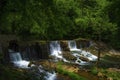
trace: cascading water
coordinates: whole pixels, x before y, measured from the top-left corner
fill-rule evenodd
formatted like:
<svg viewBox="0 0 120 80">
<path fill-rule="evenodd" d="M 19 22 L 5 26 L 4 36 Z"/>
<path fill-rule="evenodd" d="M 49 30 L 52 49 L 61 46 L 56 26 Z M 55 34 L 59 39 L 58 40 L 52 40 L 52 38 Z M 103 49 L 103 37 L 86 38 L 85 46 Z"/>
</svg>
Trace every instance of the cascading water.
<svg viewBox="0 0 120 80">
<path fill-rule="evenodd" d="M 85 51 L 82 51 L 82 54 L 91 61 L 93 61 L 97 60 L 97 56 L 94 55 L 89 52 Z"/>
<path fill-rule="evenodd" d="M 85 63 L 78 58 L 78 57 L 82 56 L 90 60 L 91 61 L 93 61 L 97 59 L 97 57 L 89 52 L 83 51 L 85 50 L 77 49 L 76 44 L 77 43 L 73 40 L 69 41 L 68 40 L 68 45 L 70 49 L 70 51 L 72 51 L 74 56 L 77 57 L 77 61 L 81 61 L 79 62 Z"/>
<path fill-rule="evenodd" d="M 10 59 L 13 64 L 17 67 L 24 68 L 28 68 L 29 61 L 23 60 L 22 59 L 22 58 L 19 52 L 12 52 L 8 53 L 10 54 Z"/>
<path fill-rule="evenodd" d="M 73 53 L 72 55 L 76 57 L 76 59 L 75 63 L 81 65 L 85 64 L 86 62 L 81 60 L 79 57 L 81 56 L 78 54 L 77 55 L 75 51 L 77 51 L 81 53 L 81 50 L 79 49 L 77 49 L 76 42 L 74 40 L 70 40 L 69 42 L 68 40 L 68 47 L 71 49 L 69 50 L 74 52 Z"/>
<path fill-rule="evenodd" d="M 15 52 L 17 53 L 10 53 L 10 58 L 12 62 L 16 61 L 15 62 L 23 60 L 22 59 L 22 58 L 19 52 Z"/>
<path fill-rule="evenodd" d="M 47 76 L 46 77 L 45 76 L 46 80 L 55 80 L 56 78 L 56 73 L 55 72 L 51 73 L 47 72 Z"/>
<path fill-rule="evenodd" d="M 61 47 L 59 42 L 57 41 L 51 41 L 50 44 L 50 51 L 52 56 L 55 56 L 56 60 L 59 59 L 63 60 L 65 62 L 70 62 L 68 61 L 64 58 L 63 59 Z"/>
<path fill-rule="evenodd" d="M 82 51 L 79 49 L 77 49 L 76 42 L 73 40 L 69 40 L 68 42 L 68 46 L 72 52 L 73 50 L 77 51 Z"/>
<path fill-rule="evenodd" d="M 50 49 L 51 55 L 56 56 L 54 57 L 62 59 L 63 57 L 62 58 L 62 53 L 60 45 L 58 41 L 51 41 L 50 44 Z"/>
<path fill-rule="evenodd" d="M 43 80 L 56 80 L 57 76 L 57 75 L 54 71 L 52 72 L 45 71 L 43 67 L 40 65 L 38 67 L 39 75 L 43 74 L 44 75 L 43 79 L 44 78 Z"/>
<path fill-rule="evenodd" d="M 76 44 L 76 42 L 72 40 L 70 41 L 68 41 L 68 45 L 70 49 L 77 49 Z"/>
</svg>

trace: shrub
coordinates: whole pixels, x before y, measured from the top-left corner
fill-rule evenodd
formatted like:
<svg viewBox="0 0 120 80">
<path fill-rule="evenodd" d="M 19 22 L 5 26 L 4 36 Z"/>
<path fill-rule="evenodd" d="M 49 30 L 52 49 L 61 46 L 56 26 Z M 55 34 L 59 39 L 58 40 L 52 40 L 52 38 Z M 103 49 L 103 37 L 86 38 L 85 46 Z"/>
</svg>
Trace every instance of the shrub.
<svg viewBox="0 0 120 80">
<path fill-rule="evenodd" d="M 91 73 L 95 75 L 98 73 L 97 69 L 98 68 L 94 67 L 91 69 Z"/>
</svg>

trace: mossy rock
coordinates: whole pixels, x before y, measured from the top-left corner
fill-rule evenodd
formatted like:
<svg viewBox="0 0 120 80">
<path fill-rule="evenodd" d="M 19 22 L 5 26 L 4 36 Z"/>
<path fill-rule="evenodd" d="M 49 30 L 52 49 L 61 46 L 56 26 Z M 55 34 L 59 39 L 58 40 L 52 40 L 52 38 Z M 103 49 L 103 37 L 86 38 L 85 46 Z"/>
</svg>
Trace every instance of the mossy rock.
<svg viewBox="0 0 120 80">
<path fill-rule="evenodd" d="M 67 51 L 63 51 L 63 57 L 67 59 L 67 60 L 74 61 L 76 60 L 76 57 L 73 56 L 71 52 Z"/>
</svg>

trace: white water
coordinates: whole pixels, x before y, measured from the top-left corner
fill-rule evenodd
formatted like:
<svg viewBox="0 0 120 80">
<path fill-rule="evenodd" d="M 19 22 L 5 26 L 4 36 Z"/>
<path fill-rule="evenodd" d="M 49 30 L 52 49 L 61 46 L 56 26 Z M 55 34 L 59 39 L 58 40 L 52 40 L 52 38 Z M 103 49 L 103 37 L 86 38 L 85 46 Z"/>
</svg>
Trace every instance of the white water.
<svg viewBox="0 0 120 80">
<path fill-rule="evenodd" d="M 22 58 L 19 52 L 13 52 L 15 53 L 10 53 L 10 58 L 12 62 L 22 61 Z"/>
<path fill-rule="evenodd" d="M 23 60 L 22 59 L 22 58 L 19 52 L 12 52 L 10 51 L 9 55 L 10 53 L 10 59 L 13 64 L 17 67 L 22 68 L 28 68 L 29 61 Z"/>
<path fill-rule="evenodd" d="M 51 41 L 50 44 L 50 49 L 51 55 L 56 56 L 54 57 L 62 59 L 63 57 L 62 58 L 62 53 L 60 45 L 58 41 Z"/>
<path fill-rule="evenodd" d="M 90 61 L 94 61 L 97 60 L 97 56 L 94 55 L 89 52 L 79 49 L 77 49 L 76 44 L 77 43 L 73 40 L 69 41 L 68 40 L 68 45 L 70 49 L 70 51 L 72 51 L 74 56 L 77 57 L 83 56 L 84 57 L 90 60 Z M 78 57 L 77 60 L 78 61 L 80 61 Z M 82 61 L 81 60 L 81 62 L 82 62 Z M 83 61 L 83 63 L 84 63 L 84 62 Z"/>
<path fill-rule="evenodd" d="M 70 40 L 69 42 L 68 40 L 68 45 L 70 49 L 77 49 L 76 44 L 76 42 L 72 40 Z"/>
<path fill-rule="evenodd" d="M 45 76 L 46 80 L 55 80 L 57 75 L 56 74 L 55 72 L 51 73 L 47 72 L 47 76 L 46 77 Z"/>
<path fill-rule="evenodd" d="M 41 73 L 45 73 L 47 75 L 43 78 L 45 78 L 45 80 L 55 80 L 57 76 L 57 74 L 55 72 L 51 73 L 47 71 L 45 71 L 41 65 L 38 67 L 38 69 L 40 73 L 41 75 Z"/>
<path fill-rule="evenodd" d="M 61 47 L 59 42 L 57 41 L 51 41 L 50 44 L 50 49 L 51 55 L 55 57 L 57 61 L 59 59 L 60 59 L 64 61 L 65 62 L 70 62 L 68 61 L 64 58 L 63 59 Z"/>
<path fill-rule="evenodd" d="M 69 40 L 68 43 L 68 47 L 69 47 L 71 51 L 82 51 L 79 49 L 77 49 L 76 42 L 73 40 Z"/>
</svg>

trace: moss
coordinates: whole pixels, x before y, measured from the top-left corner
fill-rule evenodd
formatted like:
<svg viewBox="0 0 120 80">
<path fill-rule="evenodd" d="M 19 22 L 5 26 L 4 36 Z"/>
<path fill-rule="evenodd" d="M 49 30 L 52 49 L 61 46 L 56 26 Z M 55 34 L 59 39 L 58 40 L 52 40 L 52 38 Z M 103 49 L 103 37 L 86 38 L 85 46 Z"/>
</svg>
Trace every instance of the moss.
<svg viewBox="0 0 120 80">
<path fill-rule="evenodd" d="M 57 72 L 66 76 L 68 76 L 73 80 L 88 80 L 86 78 L 82 77 L 75 73 L 64 70 L 62 68 L 58 68 L 57 71 Z"/>
<path fill-rule="evenodd" d="M 101 74 L 102 72 L 104 78 L 106 76 L 108 78 L 112 78 L 114 80 L 119 80 L 120 78 L 120 72 L 118 71 L 113 70 L 115 69 L 111 70 L 102 68 L 99 68 L 98 71 L 96 67 L 94 67 L 91 69 L 91 73 L 97 76 L 99 71 Z"/>
<path fill-rule="evenodd" d="M 107 76 L 113 78 L 113 80 L 119 80 L 120 78 L 120 72 L 115 71 L 109 72 L 111 71 L 108 71 L 104 74 Z"/>
<path fill-rule="evenodd" d="M 85 40 L 89 41 L 91 39 L 83 38 L 78 38 L 74 40 L 76 40 L 77 41 L 82 40 L 85 41 L 83 40 L 87 41 Z"/>
<path fill-rule="evenodd" d="M 71 72 L 68 71 L 63 69 L 61 64 L 64 64 L 61 62 L 59 62 L 57 68 L 57 72 L 66 76 L 68 76 L 73 80 L 89 80 L 83 77 L 78 75 L 77 73 Z"/>
<path fill-rule="evenodd" d="M 96 67 L 92 67 L 91 69 L 91 73 L 95 75 L 97 75 L 98 71 Z"/>
</svg>

